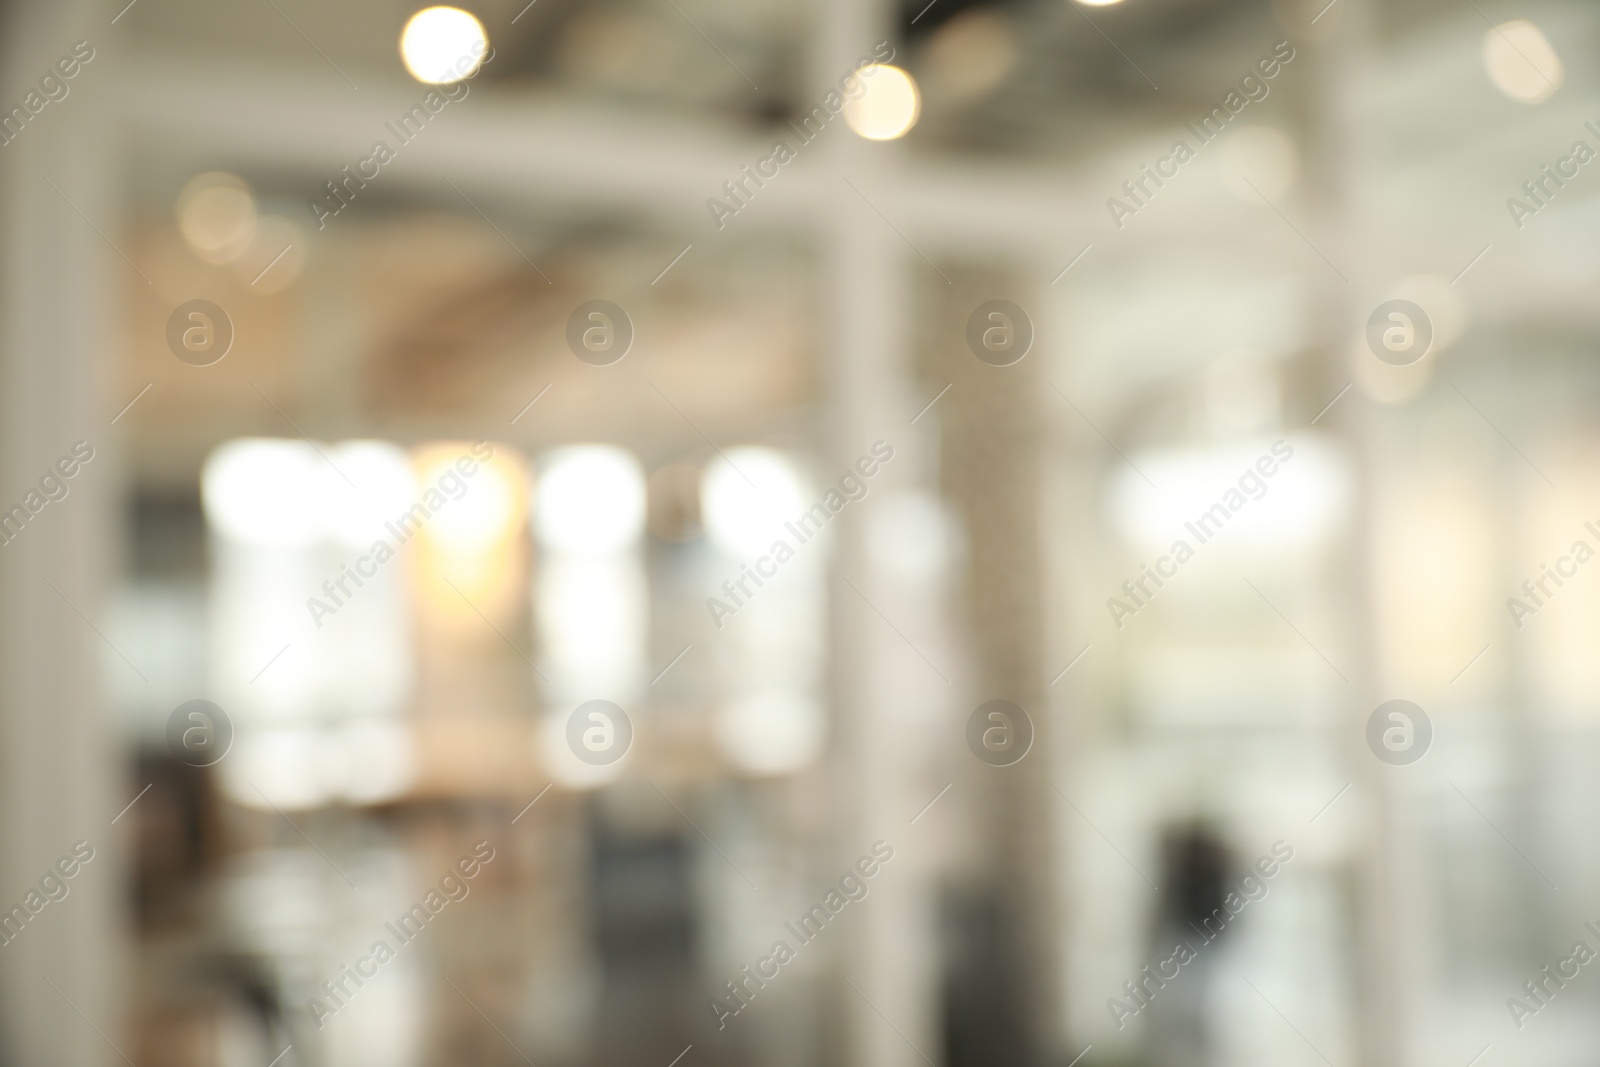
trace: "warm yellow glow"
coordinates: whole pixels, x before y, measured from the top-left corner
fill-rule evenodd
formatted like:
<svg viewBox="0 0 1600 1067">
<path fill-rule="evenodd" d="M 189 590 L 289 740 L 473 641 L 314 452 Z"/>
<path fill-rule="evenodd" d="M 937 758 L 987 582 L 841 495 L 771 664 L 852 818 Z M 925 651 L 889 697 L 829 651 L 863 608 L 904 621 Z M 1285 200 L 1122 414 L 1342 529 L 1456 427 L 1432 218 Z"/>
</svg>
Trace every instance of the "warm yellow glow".
<svg viewBox="0 0 1600 1067">
<path fill-rule="evenodd" d="M 1515 20 L 1493 27 L 1484 36 L 1484 60 L 1490 79 L 1498 89 L 1513 99 L 1526 104 L 1539 103 L 1551 96 L 1564 81 L 1564 69 L 1559 57 L 1546 37 L 1536 25 L 1524 20 Z"/>
<path fill-rule="evenodd" d="M 1121 0 L 1078 0 L 1076 1 L 1087 6 L 1109 6 L 1123 1 Z"/>
<path fill-rule="evenodd" d="M 499 455 L 480 463 L 467 442 L 421 446 L 414 452 L 417 477 L 427 496 L 437 490 L 434 502 L 441 503 L 424 529 L 425 538 L 449 554 L 471 554 L 489 551 L 512 539 L 521 529 L 524 501 L 520 466 Z"/>
<path fill-rule="evenodd" d="M 181 192 L 177 204 L 177 215 L 181 231 L 192 250 L 202 259 L 211 264 L 227 263 L 239 257 L 251 244 L 257 225 L 255 199 L 249 185 L 236 175 L 220 172 L 206 172 L 191 179 Z"/>
<path fill-rule="evenodd" d="M 472 75 L 479 69 L 488 46 L 486 32 L 480 21 L 469 12 L 450 6 L 434 6 L 418 12 L 405 24 L 400 41 L 400 52 L 407 70 L 420 81 L 429 84 L 450 84 Z"/>
<path fill-rule="evenodd" d="M 850 128 L 862 137 L 873 140 L 891 140 L 905 135 L 916 123 L 920 114 L 920 94 L 915 82 L 907 72 L 893 65 L 872 64 L 861 69 L 860 76 L 866 88 L 860 97 L 844 102 L 843 114 Z"/>
<path fill-rule="evenodd" d="M 480 613 L 500 626 L 513 617 L 519 608 L 526 556 L 522 538 L 527 505 L 525 464 L 508 446 L 494 444 L 492 457 L 483 459 L 483 446 L 464 441 L 431 443 L 417 447 L 412 454 L 420 491 L 419 502 L 429 513 L 414 544 L 414 582 L 429 623 L 492 642 L 499 640 L 492 630 L 484 629 Z"/>
<path fill-rule="evenodd" d="M 1454 446 L 1456 441 L 1440 442 L 1437 426 L 1428 426 L 1427 439 L 1432 446 L 1409 471 L 1390 471 L 1384 506 L 1373 511 L 1374 531 L 1386 551 L 1375 554 L 1374 611 L 1390 683 L 1406 692 L 1448 703 L 1446 694 L 1472 685 L 1479 692 L 1493 691 L 1494 680 L 1506 659 L 1491 653 L 1453 686 L 1463 663 L 1460 648 L 1482 649 L 1507 613 L 1494 591 L 1500 575 L 1495 565 L 1499 543 L 1496 517 L 1477 484 L 1473 457 Z M 1558 523 L 1548 544 L 1565 544 L 1566 524 Z"/>
</svg>

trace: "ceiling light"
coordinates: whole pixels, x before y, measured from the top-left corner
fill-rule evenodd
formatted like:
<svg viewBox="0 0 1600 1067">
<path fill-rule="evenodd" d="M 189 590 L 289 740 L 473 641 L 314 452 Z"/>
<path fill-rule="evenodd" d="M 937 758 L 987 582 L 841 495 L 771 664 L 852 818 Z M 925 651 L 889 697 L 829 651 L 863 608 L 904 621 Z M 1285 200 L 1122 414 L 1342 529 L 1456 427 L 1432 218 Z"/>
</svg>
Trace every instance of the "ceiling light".
<svg viewBox="0 0 1600 1067">
<path fill-rule="evenodd" d="M 891 140 L 904 136 L 916 123 L 920 114 L 920 94 L 914 80 L 906 71 L 893 65 L 872 64 L 862 68 L 859 74 L 866 90 L 861 96 L 844 104 L 844 116 L 851 129 L 861 136 L 871 140 Z"/>
<path fill-rule="evenodd" d="M 419 81 L 429 84 L 450 84 L 470 76 L 478 71 L 488 46 L 486 32 L 480 21 L 469 12 L 450 6 L 434 6 L 418 12 L 405 24 L 400 41 L 401 56 L 408 71 Z"/>
</svg>

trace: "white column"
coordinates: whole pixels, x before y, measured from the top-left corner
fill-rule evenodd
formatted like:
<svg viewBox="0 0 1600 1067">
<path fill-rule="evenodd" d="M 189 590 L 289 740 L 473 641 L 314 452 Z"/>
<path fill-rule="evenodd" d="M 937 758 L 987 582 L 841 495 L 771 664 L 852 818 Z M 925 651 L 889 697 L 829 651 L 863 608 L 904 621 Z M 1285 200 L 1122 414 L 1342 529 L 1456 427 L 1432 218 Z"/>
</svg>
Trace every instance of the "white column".
<svg viewBox="0 0 1600 1067">
<path fill-rule="evenodd" d="M 1408 845 L 1390 769 L 1373 759 L 1362 740 L 1366 718 L 1382 699 L 1386 655 L 1378 644 L 1373 585 L 1379 578 L 1379 525 L 1375 514 L 1383 459 L 1368 401 L 1353 389 L 1327 419 L 1349 449 L 1357 469 L 1351 542 L 1345 560 L 1344 613 L 1352 656 L 1343 749 L 1350 776 L 1368 803 L 1355 864 L 1357 939 L 1352 951 L 1359 987 L 1356 1018 L 1359 1061 L 1377 1067 L 1396 1067 L 1407 1062 L 1407 1029 L 1416 1010 L 1419 917 L 1407 896 Z M 1325 275 L 1316 303 L 1324 350 L 1324 395 L 1331 397 L 1349 382 L 1350 323 L 1363 321 L 1371 309 L 1359 305 L 1361 297 L 1378 290 L 1385 264 L 1375 258 L 1376 245 L 1366 238 L 1355 204 L 1356 187 L 1379 167 L 1360 121 L 1361 77 L 1370 68 L 1371 10 L 1365 0 L 1348 0 L 1339 19 L 1324 28 L 1298 27 L 1295 45 L 1306 52 L 1312 84 L 1306 173 L 1318 176 L 1310 190 L 1317 213 L 1311 239 L 1350 279 L 1344 283 Z"/>
<path fill-rule="evenodd" d="M 927 486 L 925 424 L 909 424 L 919 407 L 911 390 L 911 274 L 923 262 L 878 212 L 893 213 L 899 145 L 864 141 L 839 121 L 815 145 L 826 154 L 830 209 L 819 222 L 826 321 L 824 332 L 826 479 L 835 481 L 879 440 L 888 441 L 895 455 L 871 480 L 869 494 L 840 513 L 830 587 L 834 726 L 837 732 L 839 799 L 834 854 L 852 860 L 880 837 L 895 849 L 895 857 L 874 880 L 872 894 L 851 921 L 848 943 L 841 946 L 843 982 L 833 992 L 840 1015 L 842 1062 L 874 1067 L 924 1067 L 923 1054 L 939 1062 L 935 936 L 931 889 L 908 802 L 922 787 L 911 775 L 915 746 L 904 733 L 930 688 L 945 691 L 948 686 L 895 629 L 911 637 L 920 626 L 906 588 L 873 564 L 867 534 L 895 493 Z M 883 39 L 898 46 L 893 8 L 882 1 L 831 0 L 823 6 L 807 98 L 816 102 Z"/>
<path fill-rule="evenodd" d="M 103 694 L 103 670 L 131 670 L 90 626 L 101 627 L 119 487 L 114 413 L 101 389 L 108 379 L 107 330 L 119 286 L 146 284 L 106 241 L 121 241 L 110 191 L 115 149 L 98 122 L 99 103 L 112 89 L 116 53 L 129 40 L 100 5 L 74 0 L 8 5 L 0 42 L 8 108 L 85 39 L 96 52 L 70 83 L 68 96 L 45 105 L 0 153 L 0 244 L 0 509 L 13 506 L 77 440 L 88 441 L 96 456 L 71 479 L 67 497 L 46 504 L 0 552 L 0 906 L 10 910 L 79 839 L 90 842 L 95 857 L 69 881 L 69 895 L 42 908 L 0 952 L 0 1061 L 48 1067 L 121 1063 L 108 1039 L 132 1054 L 116 995 L 124 952 L 119 904 L 126 886 L 118 844 L 130 821 L 110 822 L 137 790 L 125 774 Z"/>
</svg>

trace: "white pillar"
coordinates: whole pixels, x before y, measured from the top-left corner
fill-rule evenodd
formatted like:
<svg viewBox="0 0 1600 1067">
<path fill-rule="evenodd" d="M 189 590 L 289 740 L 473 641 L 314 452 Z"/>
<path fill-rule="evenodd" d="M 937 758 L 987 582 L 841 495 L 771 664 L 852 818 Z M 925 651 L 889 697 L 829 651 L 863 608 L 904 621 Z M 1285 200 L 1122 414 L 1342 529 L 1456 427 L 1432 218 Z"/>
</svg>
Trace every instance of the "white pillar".
<svg viewBox="0 0 1600 1067">
<path fill-rule="evenodd" d="M 923 1055 L 939 1062 L 935 929 L 925 855 L 916 849 L 907 802 L 921 787 L 912 776 L 915 748 L 902 731 L 929 686 L 942 691 L 948 686 L 899 632 L 916 622 L 906 588 L 873 565 L 866 533 L 895 493 L 926 487 L 928 466 L 912 391 L 910 314 L 912 271 L 923 262 L 878 212 L 892 213 L 898 144 L 864 141 L 839 121 L 826 131 L 816 147 L 826 153 L 826 181 L 838 190 L 821 222 L 826 393 L 824 478 L 835 481 L 880 439 L 893 446 L 894 456 L 871 481 L 869 495 L 841 512 L 830 586 L 830 635 L 839 791 L 836 856 L 852 859 L 880 837 L 895 849 L 895 858 L 878 877 L 841 950 L 843 982 L 833 991 L 840 1014 L 842 1060 L 863 1067 L 924 1067 Z M 817 101 L 881 41 L 896 41 L 894 9 L 882 0 L 831 0 L 823 6 L 807 99 Z"/>
<path fill-rule="evenodd" d="M 116 841 L 129 823 L 110 824 L 130 796 L 102 691 L 102 672 L 108 658 L 127 671 L 90 624 L 101 628 L 119 472 L 105 396 L 107 327 L 118 285 L 145 284 L 106 242 L 120 240 L 109 190 L 113 153 L 97 122 L 98 104 L 111 90 L 115 54 L 129 40 L 100 5 L 76 0 L 8 5 L 0 40 L 9 108 L 81 40 L 95 48 L 95 58 L 68 83 L 70 94 L 45 106 L 0 153 L 0 436 L 0 508 L 11 508 L 77 440 L 88 441 L 96 457 L 71 479 L 69 495 L 46 505 L 0 553 L 0 905 L 10 910 L 78 840 L 88 840 L 96 855 L 68 883 L 69 895 L 44 907 L 0 953 L 0 1061 L 44 1067 L 121 1063 L 107 1039 L 133 1054 L 116 1002 L 123 951 L 118 905 L 126 886 Z"/>
</svg>

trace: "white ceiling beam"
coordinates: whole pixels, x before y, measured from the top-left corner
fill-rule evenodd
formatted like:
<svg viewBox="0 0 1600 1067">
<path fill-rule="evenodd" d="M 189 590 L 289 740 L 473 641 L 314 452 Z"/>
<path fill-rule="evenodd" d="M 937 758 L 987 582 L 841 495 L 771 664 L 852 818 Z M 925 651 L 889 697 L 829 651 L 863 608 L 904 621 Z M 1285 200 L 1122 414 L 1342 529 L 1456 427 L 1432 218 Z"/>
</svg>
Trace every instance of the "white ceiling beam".
<svg viewBox="0 0 1600 1067">
<path fill-rule="evenodd" d="M 512 95 L 511 91 L 474 83 L 467 98 L 447 105 L 373 180 L 382 189 L 438 198 L 447 178 L 469 194 L 526 204 L 548 201 L 566 212 L 617 213 L 677 230 L 692 241 L 776 229 L 809 232 L 844 199 L 857 197 L 825 160 L 827 138 L 851 136 L 840 117 L 752 197 L 750 205 L 718 231 L 705 202 L 749 165 L 771 154 L 774 133 L 729 134 L 727 124 L 557 101 L 549 94 Z M 1293 234 L 1278 235 L 1260 211 L 1243 204 L 1212 212 L 1152 213 L 1120 233 L 1111 227 L 1104 203 L 1126 176 L 1105 168 L 1072 168 L 1014 162 L 951 162 L 886 152 L 884 156 L 905 161 L 846 175 L 889 223 L 924 253 L 1010 254 L 1043 264 L 1066 263 L 1088 242 L 1134 248 L 1173 240 L 1293 246 Z M 125 135 L 195 168 L 220 165 L 302 175 L 307 199 L 344 167 L 368 156 L 375 141 L 399 142 L 385 127 L 426 95 L 424 86 L 368 85 L 357 93 L 337 77 L 288 76 L 271 68 L 237 63 L 215 66 L 172 55 L 137 60 L 126 71 L 117 105 Z"/>
</svg>

